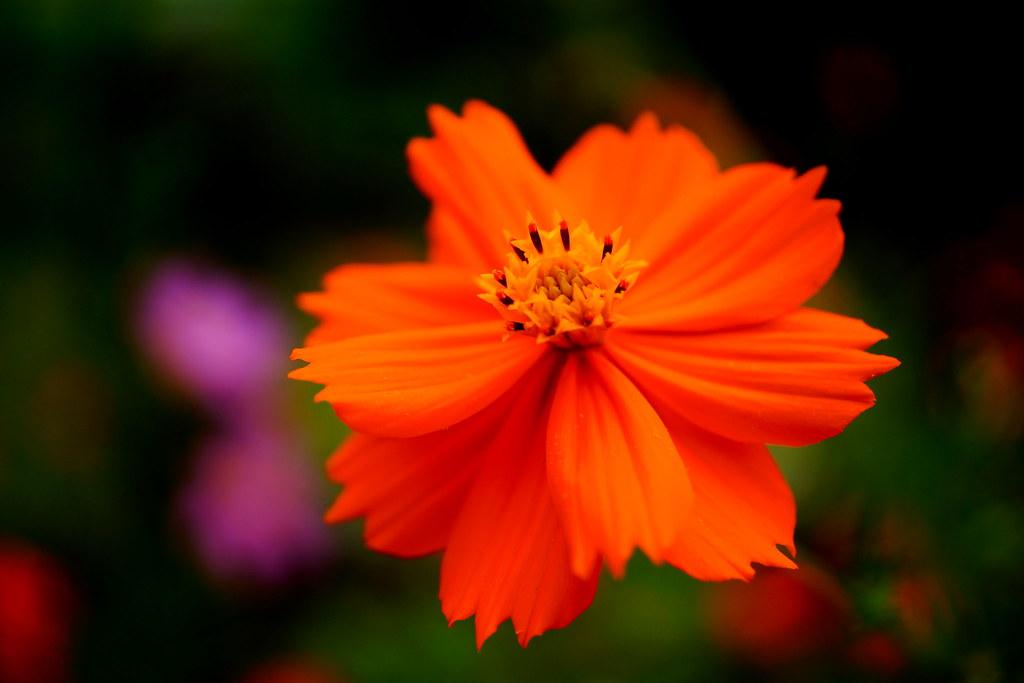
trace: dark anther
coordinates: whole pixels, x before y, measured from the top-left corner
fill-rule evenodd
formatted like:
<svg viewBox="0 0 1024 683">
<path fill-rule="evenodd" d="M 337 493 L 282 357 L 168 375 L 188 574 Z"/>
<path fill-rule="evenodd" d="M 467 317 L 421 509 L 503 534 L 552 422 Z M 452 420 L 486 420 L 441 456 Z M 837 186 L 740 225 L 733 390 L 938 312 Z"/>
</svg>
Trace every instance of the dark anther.
<svg viewBox="0 0 1024 683">
<path fill-rule="evenodd" d="M 495 280 L 499 284 L 504 287 L 507 286 L 507 282 L 505 274 L 503 270 L 496 269 L 492 271 L 492 275 Z"/>
<path fill-rule="evenodd" d="M 513 321 L 509 321 L 507 324 L 507 330 L 512 332 L 525 330 L 525 325 L 523 322 Z"/>
<path fill-rule="evenodd" d="M 543 253 L 543 246 L 537 225 L 534 223 L 530 223 L 528 227 L 530 238 L 535 248 L 538 253 Z"/>
<path fill-rule="evenodd" d="M 613 251 L 613 243 L 612 239 L 610 235 L 606 235 L 604 239 L 604 243 L 601 258 L 602 260 Z"/>
<path fill-rule="evenodd" d="M 570 248 L 570 236 L 569 227 L 566 221 L 562 220 L 560 223 L 560 233 L 561 241 L 565 250 L 568 251 Z"/>
<path fill-rule="evenodd" d="M 628 287 L 628 282 L 624 280 L 620 280 L 615 290 L 615 293 L 621 293 L 626 291 Z"/>
<path fill-rule="evenodd" d="M 506 306 L 509 306 L 514 303 L 514 299 L 511 298 L 507 293 L 502 291 L 497 296 L 500 302 Z"/>
<path fill-rule="evenodd" d="M 514 244 L 510 243 L 511 248 L 519 259 L 527 264 L 529 261 L 525 252 Z"/>
</svg>

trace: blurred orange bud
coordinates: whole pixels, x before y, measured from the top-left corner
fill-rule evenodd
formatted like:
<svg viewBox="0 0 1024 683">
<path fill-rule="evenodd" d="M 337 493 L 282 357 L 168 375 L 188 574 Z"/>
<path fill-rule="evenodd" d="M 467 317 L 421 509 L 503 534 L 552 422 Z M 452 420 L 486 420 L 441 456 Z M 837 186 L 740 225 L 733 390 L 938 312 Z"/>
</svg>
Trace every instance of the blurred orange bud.
<svg viewBox="0 0 1024 683">
<path fill-rule="evenodd" d="M 713 588 L 708 605 L 712 636 L 722 649 L 763 667 L 777 666 L 821 653 L 838 645 L 846 632 L 850 616 L 850 607 L 843 589 L 833 577 L 819 570 L 805 566 L 798 570 L 759 569 L 757 575 L 749 584 L 729 583 Z"/>
</svg>

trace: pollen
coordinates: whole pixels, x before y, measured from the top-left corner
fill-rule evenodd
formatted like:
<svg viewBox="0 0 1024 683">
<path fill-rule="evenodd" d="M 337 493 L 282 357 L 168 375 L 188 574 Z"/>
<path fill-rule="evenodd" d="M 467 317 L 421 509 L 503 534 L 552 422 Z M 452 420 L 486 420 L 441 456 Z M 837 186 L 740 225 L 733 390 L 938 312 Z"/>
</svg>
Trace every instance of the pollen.
<svg viewBox="0 0 1024 683">
<path fill-rule="evenodd" d="M 616 322 L 614 307 L 628 293 L 646 262 L 629 258 L 630 243 L 621 239 L 622 228 L 598 237 L 584 220 L 573 228 L 557 214 L 553 222 L 556 227 L 550 230 L 541 229 L 531 215 L 526 216 L 526 238 L 514 238 L 508 233 L 509 252 L 505 266 L 480 277 L 480 283 L 485 292 L 479 296 L 491 304 L 506 322 L 507 335 L 533 335 L 539 343 L 550 342 L 562 348 L 589 346 L 601 343 L 608 328 Z"/>
</svg>

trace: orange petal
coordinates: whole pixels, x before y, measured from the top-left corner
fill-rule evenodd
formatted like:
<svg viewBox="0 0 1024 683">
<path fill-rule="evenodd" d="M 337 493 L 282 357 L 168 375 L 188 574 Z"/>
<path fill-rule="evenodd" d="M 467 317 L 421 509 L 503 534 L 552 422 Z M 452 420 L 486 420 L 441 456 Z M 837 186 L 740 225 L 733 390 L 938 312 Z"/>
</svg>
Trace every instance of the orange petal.
<svg viewBox="0 0 1024 683">
<path fill-rule="evenodd" d="M 473 481 L 480 468 L 484 448 L 508 420 L 509 397 L 517 391 L 515 386 L 510 391 L 473 416 L 447 429 L 411 438 L 385 438 L 353 433 L 327 462 L 328 476 L 345 487 L 325 517 L 330 522 L 341 522 L 366 517 L 364 532 L 368 546 L 376 550 L 405 557 L 427 554 L 444 548 L 457 515 L 469 493 Z M 518 384 L 530 383 L 534 378 L 528 374 Z"/>
<path fill-rule="evenodd" d="M 634 548 L 640 546 L 655 563 L 661 561 L 685 525 L 693 497 L 686 470 L 662 421 L 631 381 L 597 351 L 570 353 L 558 382 L 548 427 L 548 477 L 572 548 L 573 568 L 581 575 L 588 570 L 596 556 L 604 556 L 614 574 L 621 575 Z"/>
<path fill-rule="evenodd" d="M 718 174 L 718 166 L 714 157 L 693 133 L 675 125 L 662 131 L 654 114 L 646 113 L 638 118 L 628 133 L 610 125 L 601 125 L 590 130 L 568 151 L 555 168 L 553 176 L 572 198 L 592 227 L 599 232 L 610 232 L 622 225 L 626 237 L 635 239 L 653 223 L 654 219 L 679 201 L 691 201 L 689 197 L 699 195 L 699 189 Z"/>
<path fill-rule="evenodd" d="M 428 218 L 426 227 L 428 246 L 428 259 L 431 263 L 442 264 L 450 264 L 454 267 L 471 267 L 478 272 L 482 264 L 494 265 L 493 250 L 488 239 L 485 246 L 481 246 L 481 234 L 475 223 L 464 223 L 453 216 L 452 212 L 440 204 L 435 204 L 432 209 Z"/>
<path fill-rule="evenodd" d="M 828 280 L 840 259 L 844 237 L 838 220 L 839 202 L 814 198 L 826 172 L 819 168 L 795 179 L 791 171 L 769 164 L 750 164 L 731 169 L 710 186 L 699 201 L 680 205 L 660 218 L 634 242 L 634 254 L 651 262 L 619 308 L 625 324 L 649 329 L 695 331 L 763 322 L 800 306 Z"/>
<path fill-rule="evenodd" d="M 434 204 L 435 209 L 430 221 L 431 261 L 463 266 L 482 272 L 501 264 L 508 249 L 502 231 L 524 232 L 526 212 L 530 211 L 543 223 L 550 221 L 556 209 L 575 221 L 576 214 L 556 185 L 531 156 L 513 123 L 501 112 L 481 102 L 471 101 L 466 104 L 461 118 L 439 105 L 428 108 L 428 118 L 435 135 L 432 139 L 416 138 L 406 148 L 413 180 Z"/>
<path fill-rule="evenodd" d="M 294 350 L 292 357 L 310 362 L 308 366 L 292 371 L 291 377 L 326 385 L 316 398 L 331 403 L 340 417 L 354 430 L 379 436 L 412 437 L 448 427 L 478 412 L 502 394 L 527 372 L 547 349 L 530 339 L 515 336 L 503 342 L 500 322 L 490 322 L 365 336 Z"/>
<path fill-rule="evenodd" d="M 551 498 L 545 474 L 543 417 L 547 406 L 545 393 L 549 382 L 538 376 L 519 386 L 515 398 L 508 405 L 504 427 L 480 443 L 484 463 L 451 535 L 443 560 L 440 592 L 443 611 L 450 623 L 476 615 L 476 637 L 478 649 L 506 618 L 511 618 L 521 644 L 525 646 L 531 638 L 549 629 L 566 626 L 589 605 L 595 592 L 599 567 L 594 561 L 580 579 L 570 570 L 568 546 Z M 549 373 L 553 362 L 543 363 Z"/>
<path fill-rule="evenodd" d="M 810 309 L 803 309 L 770 322 L 734 330 L 693 334 L 667 334 L 615 328 L 606 339 L 605 349 L 648 396 L 698 425 L 727 437 L 741 442 L 807 446 L 841 432 L 851 420 L 874 403 L 874 395 L 864 382 L 899 365 L 895 359 L 859 350 L 884 335 L 855 320 Z"/>
<path fill-rule="evenodd" d="M 446 430 L 408 439 L 383 438 L 357 434 L 350 436 L 327 463 L 328 474 L 333 481 L 344 485 L 344 489 L 326 515 L 327 522 L 340 522 L 366 516 L 364 533 L 367 545 L 376 550 L 404 557 L 412 557 L 437 551 L 445 547 L 453 525 L 480 465 L 479 444 L 487 439 L 504 417 L 499 401 L 472 417 Z"/>
<path fill-rule="evenodd" d="M 299 295 L 299 305 L 301 309 L 321 319 L 321 324 L 307 337 L 306 345 L 310 346 L 363 335 L 420 328 L 456 325 L 493 319 L 493 309 L 477 297 L 480 290 L 473 272 L 462 269 L 423 263 L 400 263 L 387 265 L 357 264 L 343 265 L 329 272 L 324 279 L 324 291 Z"/>
<path fill-rule="evenodd" d="M 744 444 L 719 437 L 671 415 L 666 422 L 676 446 L 684 461 L 694 490 L 694 505 L 685 530 L 666 557 L 668 561 L 701 580 L 751 579 L 754 574 L 752 563 L 791 568 L 797 566 L 776 547 L 782 545 L 794 554 L 795 503 L 790 490 L 767 449 L 761 444 Z"/>
</svg>

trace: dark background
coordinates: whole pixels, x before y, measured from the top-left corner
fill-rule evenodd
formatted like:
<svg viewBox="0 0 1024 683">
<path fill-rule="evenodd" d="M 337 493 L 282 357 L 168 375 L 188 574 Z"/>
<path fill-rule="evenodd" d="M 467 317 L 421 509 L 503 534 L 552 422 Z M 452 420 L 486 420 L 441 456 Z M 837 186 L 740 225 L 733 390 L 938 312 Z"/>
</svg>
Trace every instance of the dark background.
<svg viewBox="0 0 1024 683">
<path fill-rule="evenodd" d="M 351 680 L 428 679 L 728 680 L 753 675 L 802 680 L 1020 680 L 1019 622 L 1024 564 L 1021 445 L 1024 417 L 1024 210 L 1021 193 L 1020 35 L 1007 16 L 921 16 L 903 20 L 858 6 L 793 16 L 690 13 L 682 3 L 610 1 L 441 7 L 434 4 L 251 0 L 78 3 L 51 0 L 0 5 L 0 223 L 4 232 L 0 258 L 0 535 L 38 548 L 62 567 L 76 596 L 69 658 L 74 680 L 235 680 L 270 658 L 301 658 Z M 595 606 L 570 627 L 519 651 L 506 625 L 478 656 L 465 623 L 448 632 L 436 601 L 436 559 L 400 562 L 361 549 L 355 524 L 336 534 L 339 552 L 322 576 L 256 592 L 222 586 L 199 570 L 167 515 L 191 444 L 205 426 L 201 412 L 158 389 L 132 336 L 132 301 L 150 268 L 172 254 L 218 265 L 267 290 L 293 321 L 296 345 L 310 325 L 290 303 L 338 262 L 418 257 L 427 205 L 406 176 L 404 145 L 426 131 L 424 108 L 434 101 L 456 108 L 469 97 L 485 99 L 510 114 L 542 164 L 549 168 L 585 129 L 604 120 L 626 125 L 644 108 L 696 129 L 727 164 L 762 158 L 805 170 L 824 163 L 831 170 L 822 193 L 842 200 L 847 257 L 818 303 L 862 317 L 892 336 L 880 349 L 903 360 L 903 367 L 874 383 L 880 403 L 844 434 L 818 447 L 777 453 L 798 497 L 800 559 L 840 587 L 846 608 L 817 617 L 842 624 L 834 641 L 770 663 L 716 634 L 721 589 L 635 559 L 624 583 L 604 578 Z M 306 386 L 280 385 L 323 461 L 343 432 Z M 868 635 L 885 639 L 892 667 L 856 653 Z M 779 651 L 815 629 L 780 630 Z"/>
</svg>

